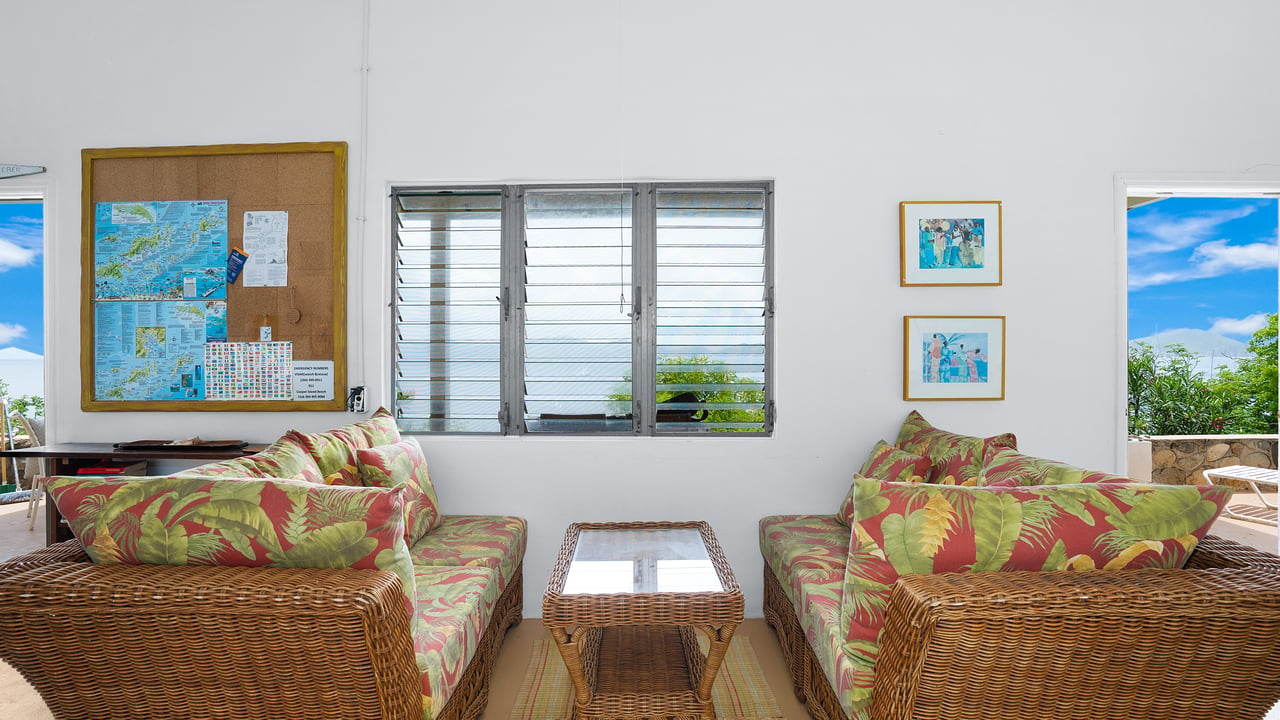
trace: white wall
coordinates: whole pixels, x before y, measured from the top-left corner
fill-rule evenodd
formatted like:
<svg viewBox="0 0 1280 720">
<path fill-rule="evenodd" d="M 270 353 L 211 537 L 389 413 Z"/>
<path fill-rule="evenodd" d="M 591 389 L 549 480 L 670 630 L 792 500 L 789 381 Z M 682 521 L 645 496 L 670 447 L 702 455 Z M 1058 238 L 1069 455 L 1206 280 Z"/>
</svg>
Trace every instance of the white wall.
<svg viewBox="0 0 1280 720">
<path fill-rule="evenodd" d="M 374 407 L 388 398 L 388 187 L 395 181 L 691 179 L 775 178 L 777 193 L 777 431 L 772 439 L 423 438 L 446 512 L 521 514 L 531 521 L 525 602 L 533 616 L 565 525 L 574 520 L 707 519 L 715 527 L 757 617 L 762 595 L 755 523 L 763 514 L 834 511 L 854 471 L 877 438 L 891 438 L 912 404 L 901 401 L 901 323 L 905 314 L 1007 314 L 1007 401 L 920 404 L 934 424 L 974 434 L 1016 431 L 1026 451 L 1112 471 L 1121 453 L 1120 361 L 1123 338 L 1114 180 L 1116 172 L 1242 172 L 1280 160 L 1275 74 L 1280 4 L 1272 0 L 1083 2 L 849 2 L 556 0 L 496 3 L 371 0 L 368 143 L 361 143 L 361 3 L 348 0 L 192 3 L 147 0 L 41 3 L 0 0 L 5 39 L 0 48 L 0 161 L 49 166 L 39 178 L 51 201 L 49 348 L 54 439 L 84 441 L 191 435 L 269 440 L 290 426 L 317 431 L 350 420 L 342 414 L 81 413 L 79 409 L 79 150 L 88 147 L 343 140 L 351 143 L 351 380 L 372 387 Z M 1005 284 L 995 288 L 898 288 L 898 201 L 995 198 L 1004 202 Z"/>
</svg>

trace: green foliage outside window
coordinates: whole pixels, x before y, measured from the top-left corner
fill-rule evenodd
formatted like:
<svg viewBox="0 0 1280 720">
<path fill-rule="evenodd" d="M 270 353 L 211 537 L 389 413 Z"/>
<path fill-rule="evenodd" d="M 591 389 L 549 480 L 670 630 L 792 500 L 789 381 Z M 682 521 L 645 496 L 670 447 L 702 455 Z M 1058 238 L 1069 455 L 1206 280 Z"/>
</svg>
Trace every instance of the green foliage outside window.
<svg viewBox="0 0 1280 720">
<path fill-rule="evenodd" d="M 707 356 L 665 358 L 659 364 L 656 379 L 657 385 L 711 385 L 724 386 L 747 383 L 755 385 L 755 381 L 740 378 L 736 372 L 726 369 L 723 364 Z M 693 391 L 700 403 L 751 403 L 763 405 L 765 398 L 764 389 L 735 389 L 731 388 Z M 751 423 L 762 425 L 765 418 L 763 409 L 713 408 L 708 410 L 703 423 Z M 629 393 L 610 394 L 609 399 L 629 411 L 632 397 Z M 759 428 L 728 428 L 711 426 L 712 432 L 758 432 Z M 682 391 L 657 391 L 656 398 L 658 403 L 669 400 Z M 696 365 L 706 367 L 695 370 L 662 370 L 663 366 Z"/>
<path fill-rule="evenodd" d="M 1197 356 L 1179 345 L 1170 345 L 1163 356 L 1158 356 L 1152 346 L 1143 343 L 1130 347 L 1128 357 L 1128 432 L 1132 435 L 1201 435 L 1268 434 L 1277 432 L 1277 315 L 1271 314 L 1268 325 L 1255 333 L 1249 345 L 1250 357 L 1241 359 L 1236 370 L 1222 370 L 1215 376 L 1208 376 L 1196 368 Z"/>
</svg>

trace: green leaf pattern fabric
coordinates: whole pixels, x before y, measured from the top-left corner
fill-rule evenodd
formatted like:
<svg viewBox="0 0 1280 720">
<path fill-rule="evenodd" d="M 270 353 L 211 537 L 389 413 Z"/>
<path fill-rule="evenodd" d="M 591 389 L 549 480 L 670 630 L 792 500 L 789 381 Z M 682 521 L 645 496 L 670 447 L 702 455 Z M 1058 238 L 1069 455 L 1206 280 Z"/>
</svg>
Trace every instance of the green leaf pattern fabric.
<svg viewBox="0 0 1280 720">
<path fill-rule="evenodd" d="M 1025 455 L 1009 448 L 996 447 L 989 449 L 978 483 L 983 486 L 1031 486 L 1107 482 L 1131 483 L 1131 478 L 1100 472 L 1087 470 L 1069 464 L 1043 458 Z"/>
<path fill-rule="evenodd" d="M 489 568 L 498 571 L 497 589 L 501 593 L 513 578 L 516 570 L 525 553 L 527 542 L 527 523 L 523 518 L 506 516 L 442 515 L 440 524 L 410 547 L 409 552 L 415 567 L 444 566 L 460 566 Z"/>
<path fill-rule="evenodd" d="M 397 573 L 409 599 L 414 589 L 412 566 L 403 536 L 403 493 L 402 489 L 333 487 L 270 479 L 224 479 L 183 476 L 131 478 L 66 477 L 50 478 L 48 489 L 75 535 L 95 563 L 382 569 Z"/>
<path fill-rule="evenodd" d="M 360 449 L 369 447 L 367 436 L 350 425 L 321 433 L 304 433 L 297 430 L 290 430 L 285 436 L 303 448 L 316 464 L 325 485 L 361 486 L 361 482 L 356 453 Z"/>
<path fill-rule="evenodd" d="M 932 461 L 927 457 L 903 451 L 882 440 L 876 443 L 871 453 L 858 472 L 862 476 L 897 482 L 924 482 L 930 476 Z M 837 519 L 847 526 L 850 524 L 853 513 L 852 485 L 836 514 Z"/>
<path fill-rule="evenodd" d="M 186 476 L 248 478 L 262 478 L 269 477 L 262 472 L 253 455 L 234 459 L 206 464 L 174 474 Z"/>
<path fill-rule="evenodd" d="M 406 540 L 411 546 L 441 524 L 441 518 L 436 493 L 428 472 L 427 462 L 416 439 L 410 437 L 399 442 L 356 451 L 360 470 L 360 477 L 364 484 L 371 487 L 403 487 L 405 491 L 405 524 Z"/>
<path fill-rule="evenodd" d="M 850 540 L 850 528 L 829 515 L 782 515 L 765 517 L 759 522 L 759 546 L 765 562 L 777 578 L 793 604 L 799 605 L 798 600 L 802 593 L 802 581 L 797 572 L 801 569 L 820 570 L 842 579 Z"/>
<path fill-rule="evenodd" d="M 846 567 L 839 627 L 846 629 L 844 650 L 854 665 L 854 687 L 859 689 L 850 710 L 856 714 L 869 703 L 878 653 L 878 638 L 891 588 L 900 575 L 910 573 L 1033 570 L 1076 570 L 1181 567 L 1222 509 L 1232 492 L 1230 488 L 1106 483 L 1069 484 L 1037 487 L 968 487 L 888 482 L 858 477 L 854 484 L 855 519 Z"/>
<path fill-rule="evenodd" d="M 423 720 L 431 720 L 448 701 L 477 649 L 480 638 L 489 622 L 500 593 L 495 569 L 480 567 L 420 567 L 414 569 L 416 611 L 412 616 L 412 631 L 416 661 L 422 676 Z"/>
<path fill-rule="evenodd" d="M 324 484 L 324 478 L 317 464 L 305 447 L 287 435 L 280 438 L 267 448 L 256 454 L 247 457 L 254 462 L 261 476 L 271 478 L 294 478 L 317 484 Z"/>
<path fill-rule="evenodd" d="M 916 411 L 912 411 L 904 421 L 895 443 L 900 450 L 930 458 L 931 470 L 926 482 L 951 485 L 975 485 L 980 477 L 988 450 L 999 447 L 1016 448 L 1016 438 L 1011 432 L 984 438 L 962 435 L 934 427 Z"/>
<path fill-rule="evenodd" d="M 401 436 L 393 414 L 384 407 L 379 407 L 369 419 L 346 426 L 342 429 L 364 436 L 364 447 L 373 447 L 395 443 L 401 441 Z"/>
</svg>

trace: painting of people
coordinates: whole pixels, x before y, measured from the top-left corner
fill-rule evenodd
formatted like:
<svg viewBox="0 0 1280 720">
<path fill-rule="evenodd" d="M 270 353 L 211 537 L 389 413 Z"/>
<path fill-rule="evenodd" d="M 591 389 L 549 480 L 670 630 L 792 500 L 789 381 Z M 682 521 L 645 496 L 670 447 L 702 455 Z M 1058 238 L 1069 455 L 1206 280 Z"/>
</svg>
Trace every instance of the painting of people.
<svg viewBox="0 0 1280 720">
<path fill-rule="evenodd" d="M 901 286 L 1002 285 L 1002 239 L 1001 226 L 1002 206 L 999 201 L 905 201 L 900 203 L 901 265 Z"/>
</svg>

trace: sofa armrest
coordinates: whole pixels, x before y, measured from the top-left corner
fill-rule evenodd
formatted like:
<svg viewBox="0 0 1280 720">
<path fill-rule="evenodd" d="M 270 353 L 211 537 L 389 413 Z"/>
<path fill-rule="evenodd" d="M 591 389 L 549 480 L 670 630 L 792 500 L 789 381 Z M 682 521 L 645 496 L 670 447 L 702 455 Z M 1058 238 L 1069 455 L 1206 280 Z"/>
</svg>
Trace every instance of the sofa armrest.
<svg viewBox="0 0 1280 720">
<path fill-rule="evenodd" d="M 1280 655 L 1280 574 L 1263 570 L 1210 569 L 1206 570 L 1128 570 L 1077 572 L 1027 572 L 911 575 L 900 577 L 890 597 L 875 684 L 872 719 L 964 717 L 1073 718 L 1263 717 L 1280 694 L 1280 667 L 1272 659 Z"/>
<path fill-rule="evenodd" d="M 1236 568 L 1268 569 L 1280 574 L 1280 556 L 1213 535 L 1207 535 L 1197 545 L 1186 565 L 1187 569 Z"/>
<path fill-rule="evenodd" d="M 0 565 L 10 566 L 15 565 L 26 566 L 43 565 L 55 562 L 89 562 L 90 560 L 79 541 L 73 539 L 53 544 L 46 547 L 6 559 Z"/>
<path fill-rule="evenodd" d="M 422 688 L 412 649 L 410 622 L 397 576 L 385 571 L 128 565 L 56 562 L 45 565 L 0 565 L 0 655 L 35 686 L 57 717 L 92 716 L 106 718 L 221 716 L 231 706 L 249 717 L 421 718 Z"/>
</svg>

